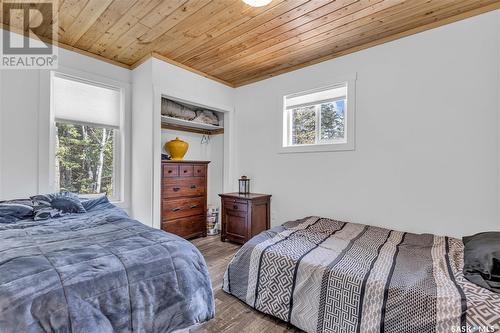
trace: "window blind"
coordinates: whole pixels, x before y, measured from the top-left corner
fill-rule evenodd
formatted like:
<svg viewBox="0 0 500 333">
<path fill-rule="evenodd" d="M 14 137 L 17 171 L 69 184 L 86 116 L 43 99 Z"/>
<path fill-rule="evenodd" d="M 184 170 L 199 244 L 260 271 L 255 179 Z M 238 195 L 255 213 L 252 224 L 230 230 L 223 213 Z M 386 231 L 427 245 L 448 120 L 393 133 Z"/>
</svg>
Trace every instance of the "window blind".
<svg viewBox="0 0 500 333">
<path fill-rule="evenodd" d="M 96 125 L 113 128 L 119 128 L 120 124 L 121 94 L 120 89 L 103 85 L 96 83 L 62 75 L 55 75 L 52 81 L 52 87 L 53 91 L 52 100 L 55 119 L 57 121 Z"/>
<path fill-rule="evenodd" d="M 346 98 L 347 94 L 347 84 L 338 86 L 323 90 L 290 95 L 285 97 L 285 101 L 286 109 L 290 109 L 299 107 L 303 107 L 337 100 Z"/>
</svg>

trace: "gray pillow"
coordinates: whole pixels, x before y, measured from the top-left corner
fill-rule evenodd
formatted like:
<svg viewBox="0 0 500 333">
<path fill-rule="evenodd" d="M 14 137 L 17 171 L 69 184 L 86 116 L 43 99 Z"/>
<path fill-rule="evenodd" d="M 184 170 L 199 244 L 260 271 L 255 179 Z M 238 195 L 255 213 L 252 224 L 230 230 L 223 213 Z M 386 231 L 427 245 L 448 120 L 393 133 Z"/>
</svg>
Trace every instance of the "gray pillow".
<svg viewBox="0 0 500 333">
<path fill-rule="evenodd" d="M 73 213 L 85 213 L 86 211 L 77 195 L 69 192 L 61 192 L 59 193 L 54 193 L 50 194 L 38 195 L 31 197 L 34 207 L 34 220 L 42 220 L 50 218 L 54 218 Z"/>
<path fill-rule="evenodd" d="M 32 206 L 30 200 L 12 200 L 10 201 L 6 201 L 0 202 L 0 223 L 12 223 L 16 222 L 20 220 L 32 218 L 34 210 Z"/>
<path fill-rule="evenodd" d="M 463 270 L 465 278 L 478 285 L 495 292 L 500 293 L 500 232 L 485 232 L 463 238 L 464 246 L 464 266 Z"/>
</svg>

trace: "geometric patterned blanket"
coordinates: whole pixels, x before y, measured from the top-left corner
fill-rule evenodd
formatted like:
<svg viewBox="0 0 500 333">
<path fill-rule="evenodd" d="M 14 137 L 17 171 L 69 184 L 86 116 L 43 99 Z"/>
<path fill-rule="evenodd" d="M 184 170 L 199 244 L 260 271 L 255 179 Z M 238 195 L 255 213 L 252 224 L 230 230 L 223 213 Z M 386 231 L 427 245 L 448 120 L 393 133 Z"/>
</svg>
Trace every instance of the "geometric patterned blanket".
<svg viewBox="0 0 500 333">
<path fill-rule="evenodd" d="M 500 332 L 500 295 L 469 282 L 462 274 L 463 260 L 463 243 L 458 239 L 427 234 L 412 234 L 382 228 L 315 217 L 309 217 L 301 220 L 289 222 L 260 234 L 244 245 L 233 258 L 226 271 L 222 288 L 259 311 L 274 316 L 307 332 L 346 332 L 361 333 L 381 332 L 408 333 L 439 332 Z"/>
</svg>

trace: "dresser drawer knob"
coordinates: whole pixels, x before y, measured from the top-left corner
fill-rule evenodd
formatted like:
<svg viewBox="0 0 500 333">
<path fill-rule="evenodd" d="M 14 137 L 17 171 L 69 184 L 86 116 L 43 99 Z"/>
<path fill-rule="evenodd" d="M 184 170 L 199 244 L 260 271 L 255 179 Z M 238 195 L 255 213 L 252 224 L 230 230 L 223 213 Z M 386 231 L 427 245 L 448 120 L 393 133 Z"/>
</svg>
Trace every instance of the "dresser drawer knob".
<svg viewBox="0 0 500 333">
<path fill-rule="evenodd" d="M 191 209 L 197 208 L 199 206 L 197 205 L 193 205 L 192 204 Z"/>
<path fill-rule="evenodd" d="M 174 208 L 170 211 L 175 212 L 176 212 L 181 210 L 181 208 Z"/>
<path fill-rule="evenodd" d="M 188 170 L 183 170 L 184 173 L 187 173 Z"/>
<path fill-rule="evenodd" d="M 168 170 L 168 173 L 172 173 L 172 170 Z"/>
<path fill-rule="evenodd" d="M 178 187 L 174 187 L 173 190 L 175 192 L 177 192 L 181 189 Z"/>
<path fill-rule="evenodd" d="M 196 189 L 196 185 L 191 185 L 190 188 L 192 189 Z"/>
<path fill-rule="evenodd" d="M 238 209 L 238 206 L 237 205 L 233 205 L 233 209 L 236 209 L 234 210 Z"/>
</svg>

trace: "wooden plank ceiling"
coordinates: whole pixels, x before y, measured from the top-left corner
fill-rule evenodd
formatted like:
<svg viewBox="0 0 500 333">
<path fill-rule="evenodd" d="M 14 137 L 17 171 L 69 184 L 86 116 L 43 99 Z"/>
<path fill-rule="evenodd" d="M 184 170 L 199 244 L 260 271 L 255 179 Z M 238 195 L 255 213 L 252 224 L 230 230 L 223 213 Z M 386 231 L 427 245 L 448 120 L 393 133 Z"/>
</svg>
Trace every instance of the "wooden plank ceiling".
<svg viewBox="0 0 500 333">
<path fill-rule="evenodd" d="M 62 46 L 96 55 L 132 68 L 151 55 L 192 70 L 232 86 L 240 86 L 295 69 L 468 17 L 500 7 L 499 0 L 283 0 L 273 0 L 269 5 L 257 8 L 248 6 L 240 0 L 60 0 L 58 6 L 59 42 Z"/>
</svg>

